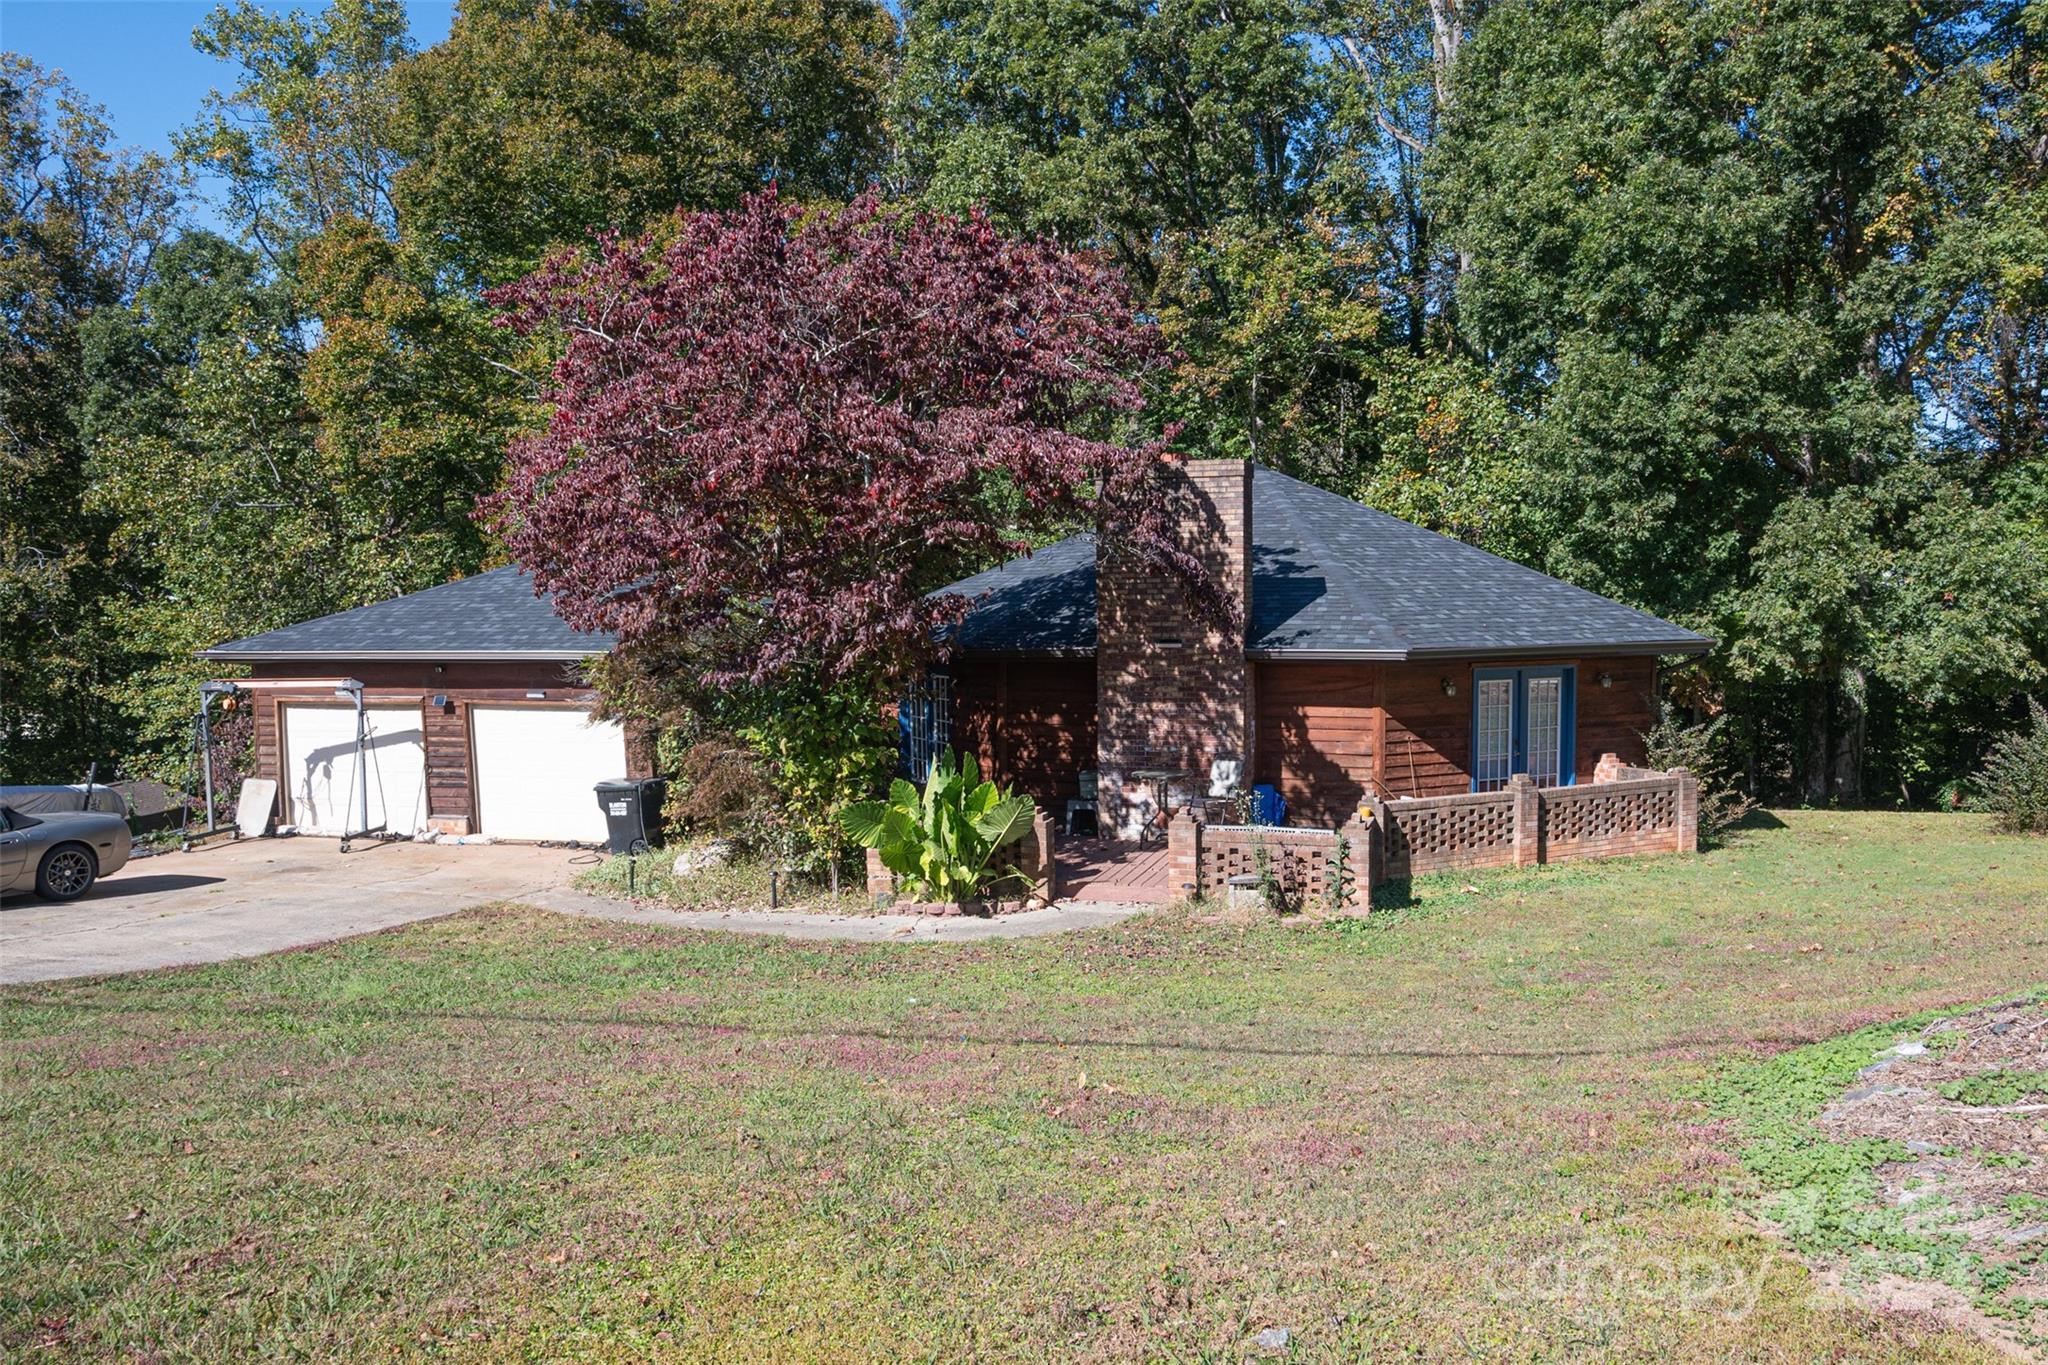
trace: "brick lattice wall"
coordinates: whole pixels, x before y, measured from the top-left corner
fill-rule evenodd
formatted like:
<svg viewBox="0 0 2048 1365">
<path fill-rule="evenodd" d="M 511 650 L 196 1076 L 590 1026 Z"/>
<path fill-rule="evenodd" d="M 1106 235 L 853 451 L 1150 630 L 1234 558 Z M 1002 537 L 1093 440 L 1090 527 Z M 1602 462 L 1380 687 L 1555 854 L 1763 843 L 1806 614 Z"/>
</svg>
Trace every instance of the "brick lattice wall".
<svg viewBox="0 0 2048 1365">
<path fill-rule="evenodd" d="M 1205 824 L 1185 810 L 1177 815 L 1169 831 L 1169 873 L 1174 892 L 1185 896 L 1214 898 L 1224 895 L 1233 876 L 1256 875 L 1261 844 L 1287 904 L 1296 909 L 1348 909 L 1364 903 L 1369 897 L 1370 831 L 1356 821 L 1340 830 Z M 1337 906 L 1331 904 L 1330 868 L 1342 838 L 1345 852 L 1344 886 L 1339 889 Z"/>
<path fill-rule="evenodd" d="M 1591 784 L 1539 789 L 1519 775 L 1504 792 L 1373 802 L 1374 821 L 1380 831 L 1375 876 L 1397 879 L 1439 871 L 1697 850 L 1697 780 L 1682 767 L 1662 774 L 1625 766 L 1609 753 L 1601 758 Z"/>
<path fill-rule="evenodd" d="M 1679 784 L 1665 776 L 1646 779 L 1552 789 L 1541 793 L 1543 855 L 1546 861 L 1681 851 Z"/>
<path fill-rule="evenodd" d="M 1514 798 L 1508 791 L 1493 793 L 1472 793 L 1408 801 L 1378 802 L 1374 807 L 1381 830 L 1385 876 L 1396 879 L 1432 871 L 1510 865 L 1514 860 L 1515 841 Z"/>
</svg>

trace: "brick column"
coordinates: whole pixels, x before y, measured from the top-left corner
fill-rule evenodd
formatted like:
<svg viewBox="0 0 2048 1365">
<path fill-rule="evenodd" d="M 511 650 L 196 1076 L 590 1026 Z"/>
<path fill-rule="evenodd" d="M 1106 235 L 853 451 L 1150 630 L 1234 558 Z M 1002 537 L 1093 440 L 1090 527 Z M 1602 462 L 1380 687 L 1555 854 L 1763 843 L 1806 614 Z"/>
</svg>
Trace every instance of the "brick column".
<svg viewBox="0 0 2048 1365">
<path fill-rule="evenodd" d="M 1251 669 L 1245 657 L 1242 628 L 1222 629 L 1196 613 L 1176 580 L 1103 536 L 1097 543 L 1097 761 L 1102 829 L 1119 837 L 1135 837 L 1144 819 L 1148 794 L 1129 774 L 1138 768 L 1186 769 L 1194 792 L 1207 791 L 1212 761 L 1239 760 L 1247 780 L 1255 769 L 1251 749 Z M 1161 468 L 1179 544 L 1198 560 L 1222 593 L 1249 615 L 1252 531 L 1251 466 L 1242 460 L 1173 462 Z"/>
<path fill-rule="evenodd" d="M 1184 807 L 1174 815 L 1168 826 L 1168 848 L 1167 853 L 1169 889 L 1180 898 L 1198 899 L 1202 897 L 1200 845 L 1202 832 L 1202 822 L 1192 807 Z"/>
<path fill-rule="evenodd" d="M 865 850 L 866 888 L 869 895 L 874 898 L 893 898 L 895 892 L 894 875 L 882 864 L 877 849 L 869 848 Z"/>
<path fill-rule="evenodd" d="M 1592 779 L 1595 784 L 1610 783 L 1620 780 L 1622 765 L 1617 754 L 1612 752 L 1605 752 L 1600 757 Z"/>
<path fill-rule="evenodd" d="M 1041 904 L 1050 904 L 1057 899 L 1057 869 L 1052 821 L 1044 809 L 1036 809 L 1031 830 L 1023 842 L 1023 857 L 1020 861 L 1020 870 L 1031 882 L 1025 898 Z"/>
<path fill-rule="evenodd" d="M 1378 885 L 1388 880 L 1387 857 L 1390 821 L 1381 798 L 1368 794 L 1364 804 L 1366 809 L 1365 820 L 1369 833 L 1369 855 L 1361 863 L 1361 869 L 1370 885 Z"/>
<path fill-rule="evenodd" d="M 1540 799 L 1536 785 L 1526 773 L 1517 773 L 1510 778 L 1507 789 L 1512 801 L 1513 865 L 1519 868 L 1537 865 L 1541 860 L 1541 822 Z"/>
<path fill-rule="evenodd" d="M 1339 835 L 1347 844 L 1347 861 L 1350 883 L 1336 908 L 1340 912 L 1369 910 L 1376 825 L 1355 816 L 1340 828 Z"/>
<path fill-rule="evenodd" d="M 1675 767 L 1667 774 L 1678 781 L 1677 802 L 1677 852 L 1692 853 L 1698 852 L 1698 782 L 1696 776 L 1684 767 Z"/>
</svg>

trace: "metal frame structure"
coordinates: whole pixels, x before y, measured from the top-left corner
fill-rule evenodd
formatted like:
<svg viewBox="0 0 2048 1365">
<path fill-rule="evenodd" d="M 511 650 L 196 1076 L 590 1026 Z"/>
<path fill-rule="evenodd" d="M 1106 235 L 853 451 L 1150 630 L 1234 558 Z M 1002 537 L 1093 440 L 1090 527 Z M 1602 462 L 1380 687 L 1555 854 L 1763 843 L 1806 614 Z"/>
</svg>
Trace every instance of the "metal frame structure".
<svg viewBox="0 0 2048 1365">
<path fill-rule="evenodd" d="M 318 679 L 211 680 L 200 685 L 201 705 L 198 720 L 200 752 L 208 835 L 217 832 L 214 773 L 211 758 L 211 710 L 215 699 L 239 696 L 261 689 L 298 692 L 311 687 L 331 687 L 335 696 L 348 699 L 353 705 L 356 721 L 354 780 L 355 829 L 345 825 L 339 844 L 339 852 L 349 853 L 351 840 L 383 832 L 384 826 L 371 827 L 369 817 L 367 755 L 370 747 L 364 682 L 354 678 Z"/>
</svg>

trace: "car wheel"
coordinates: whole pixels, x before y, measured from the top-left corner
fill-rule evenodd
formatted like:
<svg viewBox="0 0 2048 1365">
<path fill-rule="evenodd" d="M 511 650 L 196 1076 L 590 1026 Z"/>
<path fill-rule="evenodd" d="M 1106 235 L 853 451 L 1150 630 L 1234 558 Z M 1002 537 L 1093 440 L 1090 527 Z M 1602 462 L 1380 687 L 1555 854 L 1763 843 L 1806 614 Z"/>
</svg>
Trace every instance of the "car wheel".
<svg viewBox="0 0 2048 1365">
<path fill-rule="evenodd" d="M 66 902 L 78 899 L 90 889 L 97 877 L 96 859 L 88 848 L 79 844 L 64 844 L 50 850 L 42 859 L 37 871 L 36 890 L 38 895 L 51 901 Z"/>
</svg>

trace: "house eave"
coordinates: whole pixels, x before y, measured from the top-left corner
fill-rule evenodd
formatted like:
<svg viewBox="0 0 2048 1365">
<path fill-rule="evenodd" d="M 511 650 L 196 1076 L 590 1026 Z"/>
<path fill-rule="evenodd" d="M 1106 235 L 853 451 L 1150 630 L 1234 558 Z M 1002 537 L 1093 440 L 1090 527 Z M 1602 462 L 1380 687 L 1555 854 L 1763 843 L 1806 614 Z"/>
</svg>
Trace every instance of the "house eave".
<svg viewBox="0 0 2048 1365">
<path fill-rule="evenodd" d="M 1631 642 L 1566 642 L 1544 645 L 1519 645 L 1510 647 L 1422 649 L 1409 651 L 1405 658 L 1415 662 L 1466 659 L 1492 660 L 1537 657 L 1624 657 L 1694 655 L 1706 653 L 1713 648 L 1714 641 L 1697 637 Z"/>
<path fill-rule="evenodd" d="M 1407 651 L 1382 649 L 1366 650 L 1267 647 L 1246 649 L 1246 658 L 1259 661 L 1338 662 L 1402 662 L 1411 657 Z"/>
<path fill-rule="evenodd" d="M 1005 649 L 993 648 L 955 648 L 949 656 L 955 659 L 1087 660 L 1095 657 L 1096 651 L 1093 647 L 1070 647 L 1057 647 Z"/>
<path fill-rule="evenodd" d="M 1609 657 L 1695 655 L 1709 651 L 1715 642 L 1704 639 L 1634 642 L 1561 643 L 1542 645 L 1408 649 L 1363 649 L 1359 650 L 1269 647 L 1247 649 L 1247 658 L 1263 661 L 1328 662 L 1437 662 L 1461 660 L 1491 660 L 1545 657 Z"/>
<path fill-rule="evenodd" d="M 248 662 L 252 663 L 374 661 L 440 662 L 497 661 L 576 662 L 609 652 L 608 646 L 584 650 L 400 650 L 321 650 L 315 651 L 211 649 L 199 651 L 199 657 L 215 662 Z"/>
<path fill-rule="evenodd" d="M 1698 655 L 1713 649 L 1714 640 L 1689 638 L 1638 642 L 1570 642 L 1542 645 L 1413 649 L 1353 649 L 1301 647 L 1248 647 L 1245 656 L 1254 661 L 1387 663 L 1573 657 L 1624 657 Z M 1096 651 L 1088 647 L 1022 649 L 964 648 L 955 650 L 952 657 L 967 659 L 1025 659 L 1076 660 L 1094 658 Z"/>
</svg>

